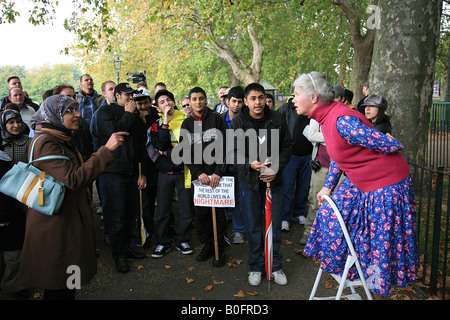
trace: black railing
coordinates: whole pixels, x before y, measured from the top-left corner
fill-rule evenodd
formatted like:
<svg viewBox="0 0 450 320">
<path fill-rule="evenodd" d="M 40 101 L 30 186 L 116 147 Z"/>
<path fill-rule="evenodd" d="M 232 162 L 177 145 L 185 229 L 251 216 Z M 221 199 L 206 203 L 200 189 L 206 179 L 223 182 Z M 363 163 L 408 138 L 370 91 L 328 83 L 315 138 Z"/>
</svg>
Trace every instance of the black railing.
<svg viewBox="0 0 450 320">
<path fill-rule="evenodd" d="M 441 165 L 446 171 L 450 169 L 449 156 L 450 146 L 449 142 L 450 128 L 450 102 L 434 102 L 432 105 L 430 117 L 430 124 L 426 154 L 425 159 L 425 164 L 436 168 Z"/>
<path fill-rule="evenodd" d="M 410 164 L 414 183 L 417 208 L 419 253 L 421 258 L 421 272 L 419 272 L 419 283 L 429 290 L 429 295 L 445 298 L 446 294 L 446 286 L 449 258 L 448 260 L 449 238 L 449 214 L 448 207 L 450 204 L 450 194 L 449 190 L 450 180 L 450 173 L 444 170 L 444 166 L 437 169 L 430 168 L 424 165 Z"/>
</svg>

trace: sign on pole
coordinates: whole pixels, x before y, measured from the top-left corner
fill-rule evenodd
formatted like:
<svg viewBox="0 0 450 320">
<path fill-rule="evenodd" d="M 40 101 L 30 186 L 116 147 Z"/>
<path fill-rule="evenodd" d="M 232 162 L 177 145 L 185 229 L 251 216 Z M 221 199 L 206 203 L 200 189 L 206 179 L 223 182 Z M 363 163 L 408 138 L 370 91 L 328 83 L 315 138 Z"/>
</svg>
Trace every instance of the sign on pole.
<svg viewBox="0 0 450 320">
<path fill-rule="evenodd" d="M 214 189 L 207 185 L 203 185 L 199 180 L 191 181 L 194 186 L 194 206 L 211 207 L 235 207 L 234 182 L 234 177 L 230 176 L 223 176 L 219 182 L 218 186 Z"/>
</svg>

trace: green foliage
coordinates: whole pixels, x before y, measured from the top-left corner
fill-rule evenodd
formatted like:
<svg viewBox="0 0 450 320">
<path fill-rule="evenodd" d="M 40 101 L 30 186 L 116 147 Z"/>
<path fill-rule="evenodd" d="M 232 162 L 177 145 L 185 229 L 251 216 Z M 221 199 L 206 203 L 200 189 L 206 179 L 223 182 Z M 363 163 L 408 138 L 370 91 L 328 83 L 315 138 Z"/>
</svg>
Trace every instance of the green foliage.
<svg viewBox="0 0 450 320">
<path fill-rule="evenodd" d="M 76 92 L 79 88 L 79 80 L 81 73 L 78 67 L 74 64 L 58 64 L 53 66 L 45 65 L 38 68 L 26 69 L 22 66 L 8 66 L 0 67 L 0 97 L 2 97 L 9 94 L 7 79 L 13 75 L 18 76 L 21 80 L 24 90 L 27 91 L 30 97 L 34 102 L 41 103 L 42 101 L 42 93 L 47 90 L 61 84 L 66 84 L 74 86 Z"/>
</svg>

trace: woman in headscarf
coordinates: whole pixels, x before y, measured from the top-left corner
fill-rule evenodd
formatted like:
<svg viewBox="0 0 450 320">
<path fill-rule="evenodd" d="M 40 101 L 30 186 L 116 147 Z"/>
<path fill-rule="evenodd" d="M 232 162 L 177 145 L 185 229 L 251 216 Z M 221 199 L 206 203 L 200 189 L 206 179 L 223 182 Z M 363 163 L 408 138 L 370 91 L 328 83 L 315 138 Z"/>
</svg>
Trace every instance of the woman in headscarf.
<svg viewBox="0 0 450 320">
<path fill-rule="evenodd" d="M 321 268 L 329 273 L 342 275 L 347 255 L 347 245 L 339 224 L 331 206 L 320 196 L 325 195 L 330 196 L 338 181 L 341 173 L 345 171 L 346 177 L 339 185 L 332 197 L 345 222 L 360 262 L 370 290 L 375 293 L 375 298 L 381 298 L 390 294 L 391 286 L 406 287 L 407 283 L 415 282 L 419 261 L 417 237 L 417 223 L 415 199 L 412 181 L 408 164 L 399 151 L 405 147 L 399 141 L 376 130 L 363 114 L 349 108 L 344 104 L 333 101 L 334 95 L 332 87 L 321 73 L 312 72 L 302 75 L 294 81 L 295 93 L 294 103 L 298 114 L 308 115 L 320 123 L 330 158 L 330 167 L 324 186 L 317 196 L 319 202 L 323 204 L 318 213 L 304 251 L 309 256 L 321 259 Z M 350 273 L 351 280 L 357 276 L 354 266 Z"/>
<path fill-rule="evenodd" d="M 31 139 L 26 133 L 26 124 L 22 121 L 22 117 L 18 111 L 11 109 L 7 109 L 1 113 L 0 122 L 0 126 L 2 141 L 2 143 L 4 150 L 9 156 L 14 164 L 20 161 L 25 163 L 28 162 L 28 150 L 30 145 Z"/>
<path fill-rule="evenodd" d="M 17 299 L 22 299 L 27 298 L 29 294 L 28 290 L 18 284 L 19 273 L 25 230 L 25 215 L 27 208 L 18 201 L 3 194 L 0 194 L 0 257 L 3 261 L 4 271 L 0 281 L 2 291 Z M 0 178 L 10 169 L 12 165 L 20 161 L 27 162 L 28 155 L 27 154 L 31 139 L 24 133 L 26 125 L 22 122 L 21 114 L 15 110 L 6 110 L 1 113 L 0 118 L 1 143 L 0 144 L 0 164 L 1 162 Z"/>
<path fill-rule="evenodd" d="M 124 132 L 116 133 L 84 163 L 80 154 L 71 142 L 71 135 L 73 131 L 78 129 L 79 119 L 78 102 L 65 95 L 54 95 L 46 99 L 31 120 L 30 125 L 37 132 L 33 141 L 37 139 L 32 156 L 33 160 L 43 156 L 58 155 L 66 155 L 70 160 L 52 160 L 38 161 L 33 164 L 64 184 L 66 189 L 63 203 L 59 212 L 50 216 L 29 208 L 26 224 L 26 231 L 20 273 L 20 284 L 29 287 L 44 289 L 44 299 L 75 299 L 75 290 L 78 286 L 87 284 L 96 272 L 96 255 L 94 237 L 94 227 L 91 214 L 90 199 L 87 188 L 93 182 L 114 159 L 113 151 L 122 145 Z"/>
</svg>

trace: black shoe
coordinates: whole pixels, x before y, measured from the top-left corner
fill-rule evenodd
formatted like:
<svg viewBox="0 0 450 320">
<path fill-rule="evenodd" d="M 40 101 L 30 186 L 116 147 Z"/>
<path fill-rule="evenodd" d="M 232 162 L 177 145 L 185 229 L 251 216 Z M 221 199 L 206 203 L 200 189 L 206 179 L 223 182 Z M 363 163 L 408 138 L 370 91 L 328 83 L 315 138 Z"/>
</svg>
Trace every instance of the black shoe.
<svg viewBox="0 0 450 320">
<path fill-rule="evenodd" d="M 214 267 L 221 267 L 225 265 L 226 259 L 225 252 L 225 248 L 219 248 L 219 252 L 218 253 L 219 258 L 217 261 L 214 256 L 213 263 L 212 263 Z"/>
<path fill-rule="evenodd" d="M 129 248 L 127 252 L 127 257 L 131 259 L 142 259 L 146 257 L 145 253 L 138 252 L 130 248 Z"/>
<path fill-rule="evenodd" d="M 125 273 L 129 271 L 129 266 L 127 261 L 125 257 L 117 257 L 119 258 L 115 258 L 115 263 L 117 271 L 121 273 Z"/>
<path fill-rule="evenodd" d="M 187 242 L 182 242 L 184 243 L 176 244 L 177 251 L 178 249 L 182 254 L 187 255 L 192 254 L 193 252 L 193 250 Z"/>
<path fill-rule="evenodd" d="M 198 260 L 196 261 L 202 262 L 207 260 L 213 256 L 214 256 L 214 248 L 211 246 L 207 244 L 205 244 L 196 259 Z"/>
<path fill-rule="evenodd" d="M 170 250 L 171 245 L 170 244 L 168 245 L 157 245 L 157 246 L 151 256 L 154 258 L 161 258 L 163 257 L 165 253 L 169 252 Z"/>
</svg>

